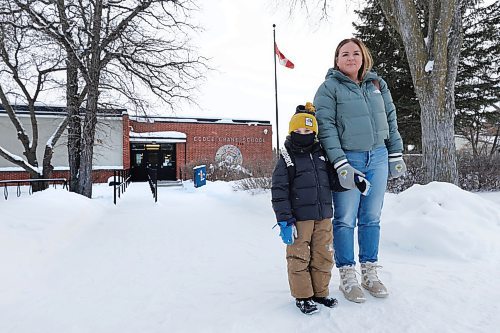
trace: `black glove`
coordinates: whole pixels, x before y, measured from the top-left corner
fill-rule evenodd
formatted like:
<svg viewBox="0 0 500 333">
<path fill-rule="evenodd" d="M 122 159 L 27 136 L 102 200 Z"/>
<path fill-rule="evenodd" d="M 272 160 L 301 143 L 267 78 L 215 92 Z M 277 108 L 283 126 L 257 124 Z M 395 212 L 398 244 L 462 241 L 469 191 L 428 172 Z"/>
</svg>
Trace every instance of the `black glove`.
<svg viewBox="0 0 500 333">
<path fill-rule="evenodd" d="M 356 186 L 361 193 L 362 195 L 366 196 L 370 193 L 371 187 L 371 183 L 364 177 L 357 175 L 355 175 L 355 182 Z"/>
</svg>

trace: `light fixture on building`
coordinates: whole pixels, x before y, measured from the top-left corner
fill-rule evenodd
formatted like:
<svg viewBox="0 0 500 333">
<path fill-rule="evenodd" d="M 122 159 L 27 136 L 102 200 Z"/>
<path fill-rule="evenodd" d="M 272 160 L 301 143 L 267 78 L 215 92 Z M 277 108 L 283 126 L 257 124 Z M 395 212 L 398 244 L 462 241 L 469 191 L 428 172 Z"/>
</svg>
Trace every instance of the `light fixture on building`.
<svg viewBox="0 0 500 333">
<path fill-rule="evenodd" d="M 266 136 L 268 132 L 268 129 L 264 129 L 263 132 Z"/>
<path fill-rule="evenodd" d="M 146 144 L 145 147 L 146 150 L 159 150 L 160 148 L 160 144 Z"/>
</svg>

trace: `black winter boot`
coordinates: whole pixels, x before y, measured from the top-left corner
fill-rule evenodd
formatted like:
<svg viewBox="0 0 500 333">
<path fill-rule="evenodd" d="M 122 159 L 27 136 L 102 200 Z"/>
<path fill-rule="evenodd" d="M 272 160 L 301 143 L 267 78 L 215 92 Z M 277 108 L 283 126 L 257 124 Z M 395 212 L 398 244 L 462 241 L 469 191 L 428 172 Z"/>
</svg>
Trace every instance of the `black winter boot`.
<svg viewBox="0 0 500 333">
<path fill-rule="evenodd" d="M 310 315 L 315 313 L 319 311 L 316 305 L 311 299 L 312 298 L 307 298 L 305 299 L 296 299 L 296 305 L 300 310 L 302 313 Z"/>
<path fill-rule="evenodd" d="M 327 307 L 331 308 L 335 307 L 338 303 L 337 299 L 328 297 L 312 297 L 312 300 L 317 303 L 321 304 Z"/>
</svg>

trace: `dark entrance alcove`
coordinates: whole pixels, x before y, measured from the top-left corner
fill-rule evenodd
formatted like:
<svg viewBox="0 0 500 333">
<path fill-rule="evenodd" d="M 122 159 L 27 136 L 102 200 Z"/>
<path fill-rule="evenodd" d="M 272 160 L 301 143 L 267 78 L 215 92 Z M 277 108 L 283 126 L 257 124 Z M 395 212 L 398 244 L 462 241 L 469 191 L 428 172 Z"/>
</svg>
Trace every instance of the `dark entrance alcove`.
<svg viewBox="0 0 500 333">
<path fill-rule="evenodd" d="M 131 181 L 147 181 L 147 177 L 146 168 L 149 167 L 157 170 L 158 180 L 176 180 L 176 143 L 131 143 L 131 152 L 130 156 L 131 160 Z"/>
</svg>

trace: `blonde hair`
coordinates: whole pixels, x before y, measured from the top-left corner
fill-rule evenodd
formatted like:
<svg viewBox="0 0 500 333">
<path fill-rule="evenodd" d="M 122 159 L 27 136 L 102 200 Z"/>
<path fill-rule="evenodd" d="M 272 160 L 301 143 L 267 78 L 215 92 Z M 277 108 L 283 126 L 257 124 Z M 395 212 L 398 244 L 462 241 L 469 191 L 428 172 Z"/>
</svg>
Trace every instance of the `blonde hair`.
<svg viewBox="0 0 500 333">
<path fill-rule="evenodd" d="M 360 40 L 356 38 L 349 38 L 341 41 L 338 45 L 335 52 L 334 65 L 334 69 L 340 70 L 337 64 L 337 60 L 339 55 L 340 50 L 346 43 L 352 42 L 356 44 L 360 48 L 362 55 L 362 65 L 358 72 L 358 79 L 361 81 L 367 72 L 370 71 L 373 65 L 373 60 L 370 52 L 366 45 Z"/>
</svg>

